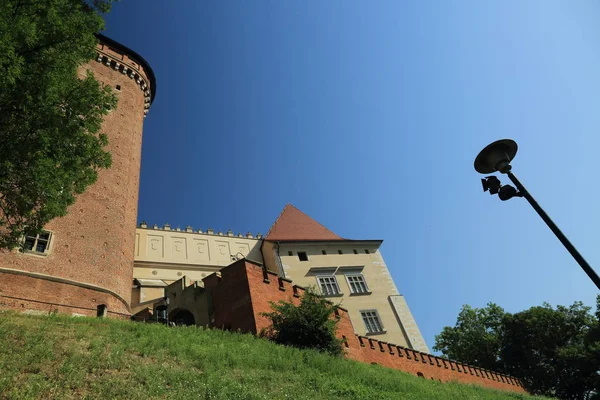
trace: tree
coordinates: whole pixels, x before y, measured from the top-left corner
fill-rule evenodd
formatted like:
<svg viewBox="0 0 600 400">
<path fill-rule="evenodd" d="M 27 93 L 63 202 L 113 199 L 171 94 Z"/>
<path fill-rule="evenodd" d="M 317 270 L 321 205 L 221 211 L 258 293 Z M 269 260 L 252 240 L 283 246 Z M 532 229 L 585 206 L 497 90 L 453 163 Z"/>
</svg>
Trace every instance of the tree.
<svg viewBox="0 0 600 400">
<path fill-rule="evenodd" d="M 488 303 L 485 308 L 472 308 L 465 304 L 459 313 L 455 327 L 444 327 L 441 333 L 435 337 L 434 351 L 440 351 L 447 357 L 484 368 L 497 371 L 502 369 L 500 357 L 501 343 L 503 326 L 502 321 L 506 314 L 502 308 L 493 303 Z"/>
<path fill-rule="evenodd" d="M 49 0 L 43 1 L 21 0 L 2 0 L 0 19 L 0 125 L 0 248 L 13 248 L 19 245 L 24 232 L 37 233 L 51 219 L 66 214 L 67 208 L 86 187 L 95 181 L 99 168 L 109 168 L 111 161 L 110 154 L 104 150 L 108 140 L 100 131 L 103 117 L 116 106 L 116 99 L 108 87 L 102 87 L 89 72 L 80 79 L 77 68 L 95 56 L 96 35 L 103 27 L 102 14 L 110 9 L 111 0 Z"/>
<path fill-rule="evenodd" d="M 515 314 L 506 313 L 496 305 L 490 303 L 485 309 L 474 309 L 465 305 L 459 315 L 455 327 L 444 327 L 442 333 L 436 337 L 435 350 L 441 351 L 444 355 L 462 362 L 470 363 L 520 377 L 530 393 L 554 396 L 564 399 L 587 399 L 594 390 L 599 393 L 600 347 L 600 295 L 596 317 L 590 313 L 591 308 L 577 302 L 568 307 L 560 306 L 553 308 L 547 303 Z"/>
<path fill-rule="evenodd" d="M 279 344 L 302 348 L 309 348 L 335 355 L 343 354 L 342 341 L 336 337 L 337 319 L 331 317 L 333 316 L 336 306 L 311 290 L 306 290 L 297 306 L 290 302 L 281 301 L 277 303 L 271 303 L 272 312 L 262 314 L 271 320 L 272 326 L 260 333 Z"/>
<path fill-rule="evenodd" d="M 598 368 L 598 364 L 594 367 L 587 356 L 584 340 L 593 322 L 593 317 L 590 313 L 590 307 L 586 307 L 579 301 L 569 307 L 559 306 L 555 309 L 546 304 L 507 316 L 504 322 L 505 332 L 501 357 L 505 365 L 506 372 L 520 376 L 531 392 L 535 394 L 553 395 L 565 399 L 581 399 L 591 388 L 593 374 Z"/>
</svg>

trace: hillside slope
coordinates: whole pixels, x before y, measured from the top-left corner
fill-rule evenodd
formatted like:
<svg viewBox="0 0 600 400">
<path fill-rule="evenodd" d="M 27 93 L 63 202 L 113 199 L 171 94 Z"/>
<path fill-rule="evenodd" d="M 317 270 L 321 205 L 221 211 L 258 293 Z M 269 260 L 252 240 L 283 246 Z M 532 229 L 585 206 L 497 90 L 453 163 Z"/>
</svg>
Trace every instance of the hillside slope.
<svg viewBox="0 0 600 400">
<path fill-rule="evenodd" d="M 124 398 L 129 399 L 170 398 L 239 399 L 488 399 L 534 399 L 529 396 L 507 393 L 459 384 L 434 382 L 389 369 L 281 346 L 251 336 L 216 330 L 205 330 L 194 328 L 169 328 L 159 325 L 100 319 L 53 316 L 31 316 L 2 311 L 0 318 L 0 398 L 17 399 L 57 398 L 64 399 L 96 398 L 101 399 Z"/>
</svg>

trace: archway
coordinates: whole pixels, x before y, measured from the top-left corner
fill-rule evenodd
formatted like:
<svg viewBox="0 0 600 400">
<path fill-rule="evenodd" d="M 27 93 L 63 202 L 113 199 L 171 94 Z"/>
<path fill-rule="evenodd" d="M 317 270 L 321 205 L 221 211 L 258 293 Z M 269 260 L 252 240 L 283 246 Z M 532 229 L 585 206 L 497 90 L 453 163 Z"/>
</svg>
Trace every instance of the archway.
<svg viewBox="0 0 600 400">
<path fill-rule="evenodd" d="M 185 309 L 174 309 L 169 315 L 169 320 L 177 325 L 187 325 L 185 326 L 195 325 L 195 319 L 192 313 Z"/>
</svg>

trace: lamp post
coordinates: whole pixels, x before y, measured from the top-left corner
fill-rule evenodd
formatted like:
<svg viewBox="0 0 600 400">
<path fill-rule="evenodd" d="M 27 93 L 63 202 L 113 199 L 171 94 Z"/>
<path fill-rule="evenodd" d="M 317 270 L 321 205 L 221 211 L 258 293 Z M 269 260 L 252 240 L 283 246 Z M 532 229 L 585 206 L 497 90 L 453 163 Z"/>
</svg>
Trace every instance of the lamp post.
<svg viewBox="0 0 600 400">
<path fill-rule="evenodd" d="M 524 197 L 548 226 L 599 289 L 600 291 L 600 278 L 597 274 L 546 213 L 540 206 L 512 172 L 510 163 L 515 156 L 517 152 L 518 147 L 516 142 L 510 139 L 504 139 L 492 143 L 485 147 L 478 155 L 475 160 L 474 165 L 476 171 L 482 174 L 488 174 L 496 172 L 505 173 L 515 185 L 516 189 L 510 185 L 502 185 L 496 176 L 488 176 L 482 180 L 483 189 L 491 194 L 498 194 L 499 198 L 504 201 L 508 200 L 514 197 Z"/>
</svg>

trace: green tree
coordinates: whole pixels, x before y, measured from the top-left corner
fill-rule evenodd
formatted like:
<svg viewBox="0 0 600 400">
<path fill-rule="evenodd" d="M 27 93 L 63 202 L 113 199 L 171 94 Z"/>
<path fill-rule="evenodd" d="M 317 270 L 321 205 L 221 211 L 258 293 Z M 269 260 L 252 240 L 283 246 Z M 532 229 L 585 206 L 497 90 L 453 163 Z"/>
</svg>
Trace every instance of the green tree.
<svg viewBox="0 0 600 400">
<path fill-rule="evenodd" d="M 463 306 L 458 316 L 455 327 L 444 327 L 441 333 L 435 337 L 435 343 L 433 350 L 440 351 L 448 358 L 496 371 L 503 369 L 500 357 L 503 323 L 506 313 L 500 306 L 489 302 L 485 308 L 473 308 L 467 305 Z"/>
<path fill-rule="evenodd" d="M 302 348 L 311 348 L 334 355 L 339 355 L 343 354 L 342 341 L 336 337 L 337 319 L 332 317 L 335 311 L 336 306 L 311 290 L 306 290 L 297 306 L 290 302 L 281 301 L 277 303 L 271 303 L 272 312 L 262 314 L 271 320 L 272 326 L 260 333 L 279 344 Z"/>
<path fill-rule="evenodd" d="M 587 355 L 585 339 L 594 321 L 594 317 L 590 312 L 591 308 L 585 306 L 579 301 L 568 307 L 560 306 L 553 308 L 547 304 L 529 309 L 506 317 L 504 324 L 505 328 L 502 353 L 502 358 L 507 373 L 520 376 L 533 394 L 551 395 L 565 399 L 582 399 L 591 387 L 593 375 L 598 367 L 593 365 Z"/>
<path fill-rule="evenodd" d="M 547 303 L 515 314 L 506 313 L 498 306 L 489 303 L 485 309 L 474 309 L 465 305 L 459 315 L 455 327 L 444 327 L 442 333 L 436 336 L 435 350 L 440 351 L 447 357 L 520 377 L 530 393 L 554 396 L 564 399 L 588 399 L 594 391 L 599 392 L 600 350 L 600 295 L 596 316 L 590 313 L 591 308 L 577 302 L 568 307 L 560 306 L 553 308 Z"/>
<path fill-rule="evenodd" d="M 99 132 L 103 118 L 116 104 L 116 99 L 108 87 L 102 87 L 89 72 L 79 77 L 77 68 L 95 56 L 96 35 L 103 27 L 102 14 L 110 9 L 111 0 L 86 1 L 82 0 L 0 0 L 0 244 L 0 248 L 12 248 L 19 245 L 25 231 L 37 232 L 51 219 L 66 214 L 67 208 L 84 189 L 97 179 L 97 171 L 101 168 L 109 168 L 111 161 L 110 154 L 104 150 L 108 138 Z"/>
<path fill-rule="evenodd" d="M 596 307 L 595 319 L 584 340 L 587 356 L 589 361 L 596 372 L 592 376 L 591 381 L 590 400 L 600 400 L 600 294 L 597 298 Z"/>
</svg>

